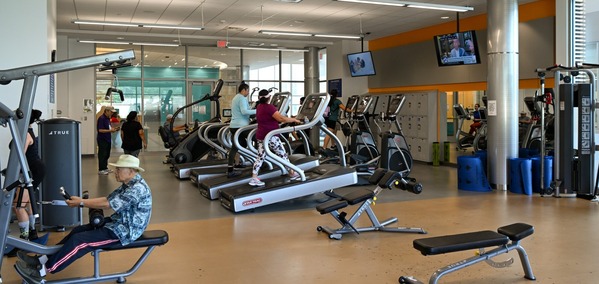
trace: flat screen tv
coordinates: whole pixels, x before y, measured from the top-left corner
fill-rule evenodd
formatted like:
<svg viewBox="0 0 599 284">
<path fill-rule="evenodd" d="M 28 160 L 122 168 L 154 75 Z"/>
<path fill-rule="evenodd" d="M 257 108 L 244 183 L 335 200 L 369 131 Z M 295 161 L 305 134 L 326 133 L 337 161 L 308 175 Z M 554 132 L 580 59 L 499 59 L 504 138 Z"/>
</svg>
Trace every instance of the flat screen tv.
<svg viewBox="0 0 599 284">
<path fill-rule="evenodd" d="M 373 62 L 372 55 L 370 51 L 348 54 L 347 57 L 351 75 L 352 77 L 367 76 L 376 75 L 375 67 Z"/>
<path fill-rule="evenodd" d="M 480 64 L 480 56 L 475 31 L 471 30 L 467 31 L 434 36 L 434 41 L 436 49 L 438 64 L 440 66 L 471 65 L 469 64 Z"/>
</svg>

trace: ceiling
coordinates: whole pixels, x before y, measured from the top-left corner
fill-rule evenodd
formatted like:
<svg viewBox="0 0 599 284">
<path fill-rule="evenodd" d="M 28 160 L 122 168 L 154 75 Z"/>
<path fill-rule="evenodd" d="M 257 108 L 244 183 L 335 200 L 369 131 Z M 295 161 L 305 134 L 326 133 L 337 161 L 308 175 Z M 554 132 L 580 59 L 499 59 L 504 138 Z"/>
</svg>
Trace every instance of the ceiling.
<svg viewBox="0 0 599 284">
<path fill-rule="evenodd" d="M 260 34 L 259 30 L 280 30 L 312 33 L 366 35 L 365 40 L 370 40 L 447 22 L 456 21 L 456 13 L 443 11 L 341 2 L 329 0 L 304 0 L 298 3 L 286 3 L 287 0 L 57 0 L 57 34 L 84 40 L 138 41 L 146 42 L 177 43 L 185 45 L 216 46 L 216 40 L 227 40 L 230 45 L 252 45 L 294 47 L 318 46 L 325 47 L 338 39 L 312 37 L 308 39 L 295 36 L 276 36 Z M 204 26 L 206 30 L 192 31 L 149 28 L 81 25 L 71 23 L 74 19 L 87 20 L 195 26 Z M 474 7 L 474 10 L 460 14 L 460 19 L 486 13 L 486 0 L 412 0 L 423 2 Z M 533 2 L 533 0 L 520 0 L 519 3 Z"/>
</svg>

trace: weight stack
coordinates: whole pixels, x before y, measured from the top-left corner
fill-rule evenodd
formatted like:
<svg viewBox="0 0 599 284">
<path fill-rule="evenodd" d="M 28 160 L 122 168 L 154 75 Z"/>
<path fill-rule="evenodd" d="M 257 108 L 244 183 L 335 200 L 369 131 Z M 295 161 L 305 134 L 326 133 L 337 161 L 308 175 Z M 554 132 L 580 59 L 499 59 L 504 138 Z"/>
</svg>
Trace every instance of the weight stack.
<svg viewBox="0 0 599 284">
<path fill-rule="evenodd" d="M 62 186 L 70 195 L 81 196 L 81 158 L 80 135 L 80 122 L 64 118 L 56 118 L 47 120 L 41 123 L 39 128 L 40 154 L 46 168 L 46 175 L 42 183 L 42 196 L 41 200 L 45 201 L 60 200 L 65 200 L 59 190 Z M 52 227 L 66 227 L 78 225 L 82 223 L 82 212 L 81 208 L 71 208 L 67 206 L 43 205 L 40 216 L 40 224 L 42 229 Z"/>
</svg>

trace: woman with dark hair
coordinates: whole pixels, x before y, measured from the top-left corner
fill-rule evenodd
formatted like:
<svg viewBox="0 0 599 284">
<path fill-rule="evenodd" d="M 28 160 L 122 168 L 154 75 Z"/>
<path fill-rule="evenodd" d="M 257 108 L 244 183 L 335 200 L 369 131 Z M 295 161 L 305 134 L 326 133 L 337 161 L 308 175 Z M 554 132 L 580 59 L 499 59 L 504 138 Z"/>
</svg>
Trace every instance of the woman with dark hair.
<svg viewBox="0 0 599 284">
<path fill-rule="evenodd" d="M 131 111 L 127 116 L 126 120 L 121 127 L 122 148 L 125 154 L 128 154 L 133 156 L 138 157 L 139 154 L 142 148 L 147 148 L 143 127 L 139 121 L 137 121 L 138 113 L 135 111 Z"/>
<path fill-rule="evenodd" d="M 264 89 L 259 92 L 259 103 L 256 109 L 256 118 L 258 126 L 256 133 L 256 138 L 258 142 L 258 156 L 253 166 L 252 177 L 249 183 L 252 186 L 263 186 L 266 184 L 258 178 L 258 174 L 266 155 L 264 146 L 265 142 L 264 140 L 266 135 L 271 131 L 279 128 L 279 123 L 301 123 L 300 121 L 294 118 L 281 115 L 275 106 L 269 103 L 270 99 L 270 95 L 269 91 Z M 269 141 L 266 141 L 270 150 L 280 157 L 288 161 L 288 157 L 279 137 L 277 136 L 272 136 Z M 296 180 L 300 178 L 299 174 L 291 169 L 288 169 L 290 180 Z"/>
<path fill-rule="evenodd" d="M 347 108 L 342 104 L 341 100 L 337 99 L 338 95 L 338 90 L 334 89 L 330 91 L 331 98 L 328 105 L 329 111 L 328 116 L 325 117 L 325 123 L 328 129 L 334 133 L 336 133 L 335 131 L 336 125 L 339 119 L 339 108 L 347 112 L 351 112 L 351 110 Z M 323 148 L 328 148 L 329 144 L 331 138 L 326 134 L 323 145 Z"/>
</svg>

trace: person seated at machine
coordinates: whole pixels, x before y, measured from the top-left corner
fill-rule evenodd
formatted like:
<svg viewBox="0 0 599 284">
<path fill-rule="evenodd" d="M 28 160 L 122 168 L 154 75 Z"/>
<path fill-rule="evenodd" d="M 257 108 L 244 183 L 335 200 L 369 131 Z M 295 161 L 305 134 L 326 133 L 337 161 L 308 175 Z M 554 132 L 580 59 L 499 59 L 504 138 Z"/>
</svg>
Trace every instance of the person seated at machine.
<svg viewBox="0 0 599 284">
<path fill-rule="evenodd" d="M 469 134 L 472 135 L 480 128 L 482 124 L 481 121 L 481 116 L 479 110 L 480 105 L 477 103 L 476 105 L 475 103 L 475 108 L 473 112 L 473 122 L 470 126 Z"/>
<path fill-rule="evenodd" d="M 125 246 L 137 240 L 147 228 L 150 220 L 152 209 L 152 195 L 149 187 L 140 174 L 144 169 L 140 167 L 139 159 L 131 155 L 124 154 L 120 156 L 116 163 L 108 163 L 115 168 L 115 179 L 122 184 L 106 197 L 83 199 L 81 197 L 65 194 L 66 202 L 69 207 L 85 207 L 97 209 L 110 209 L 115 212 L 109 217 L 104 219 L 104 225 L 100 227 L 89 224 L 76 227 L 63 239 L 58 243 L 63 245 L 57 253 L 50 255 L 40 255 L 32 256 L 23 251 L 16 253 L 19 258 L 15 266 L 19 273 L 27 283 L 40 283 L 45 282 L 44 277 L 47 273 L 56 273 L 63 270 L 77 259 L 97 249 L 112 247 L 118 243 Z"/>
<path fill-rule="evenodd" d="M 182 125 L 174 126 L 174 124 L 172 130 L 171 127 L 171 122 L 173 118 L 173 114 L 169 114 L 166 116 L 166 120 L 163 126 L 164 126 L 165 129 L 170 130 L 176 140 L 179 140 L 180 138 L 181 137 L 179 132 L 188 130 L 188 129 L 187 125 Z"/>
</svg>

